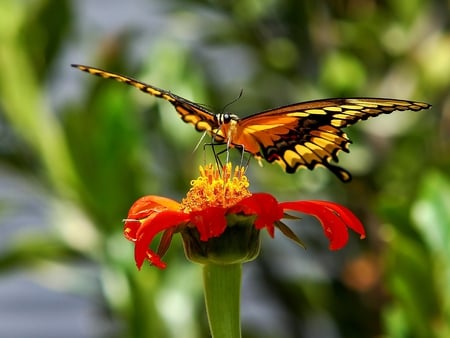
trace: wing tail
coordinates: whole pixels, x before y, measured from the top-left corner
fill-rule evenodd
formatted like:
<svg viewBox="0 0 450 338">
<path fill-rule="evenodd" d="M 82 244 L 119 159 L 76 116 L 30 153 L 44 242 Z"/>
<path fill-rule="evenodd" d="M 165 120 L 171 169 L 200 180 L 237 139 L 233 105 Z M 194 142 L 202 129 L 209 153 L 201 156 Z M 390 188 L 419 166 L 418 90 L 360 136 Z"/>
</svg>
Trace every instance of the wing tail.
<svg viewBox="0 0 450 338">
<path fill-rule="evenodd" d="M 351 174 L 346 170 L 341 167 L 332 164 L 326 161 L 324 161 L 323 165 L 333 173 L 343 182 L 350 182 L 352 178 Z"/>
</svg>

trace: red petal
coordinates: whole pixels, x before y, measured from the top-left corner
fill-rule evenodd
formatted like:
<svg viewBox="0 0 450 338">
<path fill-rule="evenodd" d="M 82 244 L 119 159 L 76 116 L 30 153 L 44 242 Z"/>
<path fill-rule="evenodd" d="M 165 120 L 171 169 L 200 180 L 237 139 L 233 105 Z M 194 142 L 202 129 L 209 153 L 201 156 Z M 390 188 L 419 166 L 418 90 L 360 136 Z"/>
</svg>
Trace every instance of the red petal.
<svg viewBox="0 0 450 338">
<path fill-rule="evenodd" d="M 148 248 L 155 236 L 160 232 L 170 228 L 178 226 L 179 224 L 189 220 L 189 215 L 182 212 L 170 210 L 166 210 L 158 213 L 143 222 L 137 233 L 137 238 L 135 246 L 135 259 L 137 267 L 140 269 L 146 257 L 153 264 L 160 267 L 160 257 Z"/>
<path fill-rule="evenodd" d="M 153 217 L 159 212 L 166 210 L 173 210 L 177 211 L 180 210 L 180 204 L 173 200 L 164 197 L 152 195 L 148 195 L 141 198 L 136 201 L 131 207 L 124 225 L 124 236 L 129 240 L 134 242 L 137 238 L 137 233 L 143 222 L 145 218 Z"/>
<path fill-rule="evenodd" d="M 360 235 L 360 239 L 364 239 L 366 236 L 364 227 L 360 220 L 346 207 L 339 204 L 327 201 L 322 201 L 316 200 L 315 203 L 321 204 L 327 207 L 335 212 L 340 216 L 347 226 Z"/>
<path fill-rule="evenodd" d="M 161 269 L 162 269 L 166 268 L 167 264 L 161 261 L 161 257 L 153 252 L 151 249 L 148 249 L 146 253 L 146 259 L 148 259 L 152 265 L 153 265 Z M 142 266 L 138 266 L 139 270 L 141 267 Z"/>
<path fill-rule="evenodd" d="M 270 236 L 274 238 L 274 226 L 275 222 L 280 220 L 283 216 L 284 212 L 282 206 L 281 208 L 277 201 L 272 195 L 265 193 L 256 193 L 242 200 L 234 207 L 229 211 L 234 213 L 242 212 L 246 214 L 256 214 L 255 226 L 257 229 L 261 229 L 266 228 Z"/>
<path fill-rule="evenodd" d="M 154 212 L 165 210 L 180 210 L 180 203 L 168 198 L 154 195 L 149 195 L 140 198 L 133 204 L 129 211 L 127 219 L 136 219 L 138 220 L 147 217 Z"/>
<path fill-rule="evenodd" d="M 347 208 L 335 203 L 323 201 L 297 201 L 293 202 L 284 202 L 279 205 L 284 209 L 294 210 L 315 216 L 320 222 L 326 235 L 330 242 L 329 248 L 332 250 L 336 250 L 345 246 L 348 240 L 348 232 L 347 227 L 349 227 L 360 234 L 363 239 L 365 236 L 364 228 L 358 219 Z"/>
<path fill-rule="evenodd" d="M 226 209 L 222 207 L 209 207 L 202 210 L 190 212 L 190 223 L 195 225 L 200 234 L 200 240 L 206 241 L 210 238 L 219 236 L 225 231 L 226 225 L 226 220 L 225 215 Z"/>
<path fill-rule="evenodd" d="M 141 222 L 138 220 L 134 220 L 130 219 L 125 221 L 124 228 L 123 233 L 124 231 L 124 236 L 130 241 L 135 242 L 136 240 L 136 235 L 138 230 L 141 225 Z"/>
</svg>

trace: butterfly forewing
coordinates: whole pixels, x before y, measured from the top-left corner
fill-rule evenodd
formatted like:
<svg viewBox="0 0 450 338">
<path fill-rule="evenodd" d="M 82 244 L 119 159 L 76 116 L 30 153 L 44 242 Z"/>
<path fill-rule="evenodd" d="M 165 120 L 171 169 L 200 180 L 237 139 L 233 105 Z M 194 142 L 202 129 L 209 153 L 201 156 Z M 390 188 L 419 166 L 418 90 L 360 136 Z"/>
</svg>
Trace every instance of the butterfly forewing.
<svg viewBox="0 0 450 338">
<path fill-rule="evenodd" d="M 193 124 L 197 131 L 213 131 L 219 129 L 219 124 L 215 120 L 213 114 L 200 105 L 185 99 L 168 91 L 158 88 L 134 79 L 130 77 L 110 72 L 97 68 L 82 65 L 72 64 L 72 66 L 88 73 L 108 79 L 112 79 L 127 84 L 136 88 L 143 92 L 165 100 L 172 104 L 180 115 L 183 121 L 187 123 Z"/>
</svg>

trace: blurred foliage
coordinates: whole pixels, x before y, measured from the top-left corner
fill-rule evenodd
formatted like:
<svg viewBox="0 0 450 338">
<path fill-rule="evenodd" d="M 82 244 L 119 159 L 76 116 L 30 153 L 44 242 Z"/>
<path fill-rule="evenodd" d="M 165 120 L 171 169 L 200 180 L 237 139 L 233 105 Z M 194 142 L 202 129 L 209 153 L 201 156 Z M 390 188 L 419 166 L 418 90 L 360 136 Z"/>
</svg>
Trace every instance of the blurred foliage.
<svg viewBox="0 0 450 338">
<path fill-rule="evenodd" d="M 394 97 L 432 102 L 432 110 L 418 113 L 400 112 L 352 127 L 348 132 L 354 142 L 351 155 L 341 156 L 343 165 L 354 174 L 354 180 L 345 186 L 324 170 L 286 175 L 276 166 L 251 164 L 249 171 L 253 189 L 271 192 L 283 200 L 315 197 L 341 202 L 356 212 L 368 229 L 368 239 L 360 242 L 353 236 L 348 247 L 340 252 L 327 252 L 317 224 L 305 219 L 298 232 L 309 246 L 306 252 L 290 246 L 285 239 L 266 240 L 261 258 L 250 264 L 244 277 L 243 312 L 244 337 L 450 337 L 450 40 L 449 3 L 437 0 L 327 1 L 147 1 L 111 3 L 111 12 L 100 11 L 97 16 L 119 15 L 129 6 L 143 6 L 142 17 L 157 9 L 151 18 L 162 21 L 151 30 L 131 19 L 122 29 L 114 19 L 108 20 L 108 33 L 102 34 L 81 14 L 95 11 L 93 3 L 65 0 L 1 1 L 0 6 L 0 211 L 3 230 L 20 215 L 28 214 L 37 221 L 24 232 L 17 223 L 17 232 L 1 242 L 0 268 L 3 274 L 18 268 L 48 272 L 56 265 L 67 269 L 78 283 L 77 291 L 93 298 L 121 329 L 114 334 L 119 337 L 206 337 L 207 331 L 198 267 L 185 261 L 180 243 L 176 242 L 166 257 L 169 267 L 162 272 L 148 266 L 139 272 L 135 269 L 131 245 L 122 238 L 121 223 L 133 201 L 147 193 L 182 198 L 203 159 L 202 151 L 191 152 L 200 137 L 191 126 L 182 124 L 170 105 L 114 82 L 97 79 L 68 69 L 70 62 L 87 64 L 134 76 L 220 111 L 244 89 L 244 96 L 227 108 L 247 114 L 284 104 L 323 97 L 350 96 Z M 45 207 L 44 216 L 37 216 L 17 187 L 7 183 L 14 179 L 33 189 Z M 55 96 L 65 93 L 61 84 L 76 78 L 77 91 L 56 102 Z M 80 263 L 96 268 L 98 286 L 78 270 Z M 142 47 L 143 36 L 152 43 Z"/>
</svg>

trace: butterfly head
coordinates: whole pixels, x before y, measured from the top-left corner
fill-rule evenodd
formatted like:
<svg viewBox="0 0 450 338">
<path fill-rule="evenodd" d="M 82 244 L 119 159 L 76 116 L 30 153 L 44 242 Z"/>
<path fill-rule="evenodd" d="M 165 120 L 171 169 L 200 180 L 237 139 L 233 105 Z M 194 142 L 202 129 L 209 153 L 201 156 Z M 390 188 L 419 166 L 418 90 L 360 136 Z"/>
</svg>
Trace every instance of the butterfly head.
<svg viewBox="0 0 450 338">
<path fill-rule="evenodd" d="M 228 124 L 232 121 L 238 121 L 239 119 L 239 117 L 237 115 L 228 113 L 220 113 L 215 115 L 215 119 L 218 123 L 219 125 Z"/>
</svg>

